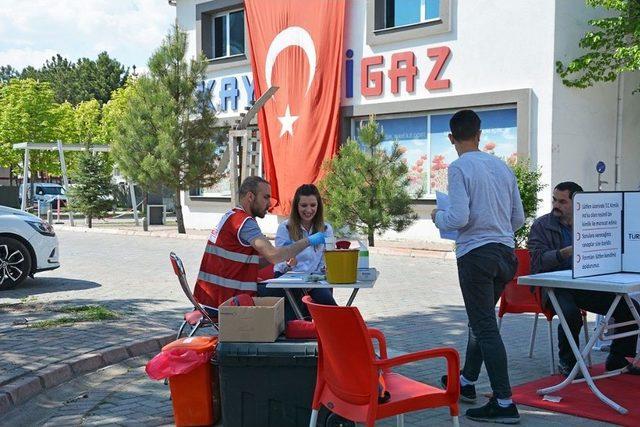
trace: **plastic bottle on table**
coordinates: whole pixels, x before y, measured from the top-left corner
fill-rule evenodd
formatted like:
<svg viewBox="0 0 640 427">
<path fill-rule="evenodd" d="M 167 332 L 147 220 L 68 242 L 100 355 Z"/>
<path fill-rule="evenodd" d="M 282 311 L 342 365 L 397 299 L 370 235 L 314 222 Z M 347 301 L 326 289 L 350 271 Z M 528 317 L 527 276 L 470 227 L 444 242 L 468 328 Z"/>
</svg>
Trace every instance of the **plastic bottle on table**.
<svg viewBox="0 0 640 427">
<path fill-rule="evenodd" d="M 366 244 L 364 241 L 359 239 L 358 242 L 360 246 L 359 248 L 358 259 L 358 269 L 368 269 L 369 267 L 369 253 L 368 248 Z"/>
</svg>

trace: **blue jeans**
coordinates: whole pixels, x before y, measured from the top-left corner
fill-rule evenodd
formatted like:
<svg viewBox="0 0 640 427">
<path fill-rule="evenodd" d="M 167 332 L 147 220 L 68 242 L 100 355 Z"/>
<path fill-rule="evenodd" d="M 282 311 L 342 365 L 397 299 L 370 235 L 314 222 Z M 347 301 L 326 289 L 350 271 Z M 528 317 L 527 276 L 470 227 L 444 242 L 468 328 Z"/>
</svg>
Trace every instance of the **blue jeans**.
<svg viewBox="0 0 640 427">
<path fill-rule="evenodd" d="M 458 272 L 460 285 L 469 321 L 469 334 L 464 367 L 462 373 L 467 380 L 477 381 L 483 361 L 490 380 L 491 387 L 496 398 L 508 399 L 512 394 L 509 381 L 506 351 L 496 321 L 495 306 L 507 283 L 514 277 L 517 267 L 517 260 L 513 249 L 499 243 L 489 243 L 473 250 L 457 259 Z"/>
</svg>

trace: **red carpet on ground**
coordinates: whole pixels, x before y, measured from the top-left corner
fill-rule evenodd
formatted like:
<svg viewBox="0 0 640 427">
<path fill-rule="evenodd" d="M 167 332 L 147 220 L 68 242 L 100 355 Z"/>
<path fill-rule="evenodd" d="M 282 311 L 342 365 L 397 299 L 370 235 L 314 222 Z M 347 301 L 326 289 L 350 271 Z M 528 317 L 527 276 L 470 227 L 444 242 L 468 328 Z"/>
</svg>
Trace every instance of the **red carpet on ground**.
<svg viewBox="0 0 640 427">
<path fill-rule="evenodd" d="M 629 411 L 626 415 L 621 414 L 600 400 L 589 388 L 585 382 L 570 385 L 559 391 L 551 393 L 551 395 L 561 397 L 561 401 L 557 403 L 543 400 L 543 396 L 537 395 L 536 390 L 560 383 L 563 378 L 559 375 L 549 376 L 535 381 L 523 384 L 513 388 L 513 400 L 517 403 L 556 412 L 627 426 L 640 426 L 640 376 L 625 374 L 594 381 L 596 386 L 608 397 Z M 604 365 L 600 364 L 590 369 L 591 375 L 600 375 L 604 370 Z"/>
</svg>

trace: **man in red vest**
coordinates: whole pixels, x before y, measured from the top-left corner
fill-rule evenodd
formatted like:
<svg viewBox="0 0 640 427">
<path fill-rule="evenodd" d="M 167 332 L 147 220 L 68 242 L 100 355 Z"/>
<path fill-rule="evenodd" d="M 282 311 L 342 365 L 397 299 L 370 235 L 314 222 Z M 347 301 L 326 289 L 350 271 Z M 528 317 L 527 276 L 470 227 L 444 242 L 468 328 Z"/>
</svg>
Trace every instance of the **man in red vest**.
<svg viewBox="0 0 640 427">
<path fill-rule="evenodd" d="M 195 299 L 206 307 L 216 308 L 226 300 L 238 294 L 244 293 L 256 295 L 258 271 L 261 265 L 273 264 L 293 258 L 308 246 L 325 244 L 325 237 L 322 231 L 283 247 L 274 247 L 262 233 L 254 217 L 264 218 L 271 204 L 271 188 L 269 182 L 259 176 L 250 176 L 243 181 L 239 190 L 240 204 L 226 213 L 211 233 L 203 257 L 194 292 Z"/>
</svg>

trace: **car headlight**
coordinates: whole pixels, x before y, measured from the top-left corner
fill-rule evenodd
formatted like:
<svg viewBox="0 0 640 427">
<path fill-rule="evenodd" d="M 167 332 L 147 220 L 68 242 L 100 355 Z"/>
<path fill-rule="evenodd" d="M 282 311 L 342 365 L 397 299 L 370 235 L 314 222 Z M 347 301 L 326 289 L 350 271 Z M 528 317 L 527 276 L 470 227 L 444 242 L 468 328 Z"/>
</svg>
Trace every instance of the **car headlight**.
<svg viewBox="0 0 640 427">
<path fill-rule="evenodd" d="M 24 221 L 28 224 L 38 232 L 43 235 L 50 236 L 55 236 L 55 233 L 53 227 L 48 223 L 44 221 Z"/>
</svg>

